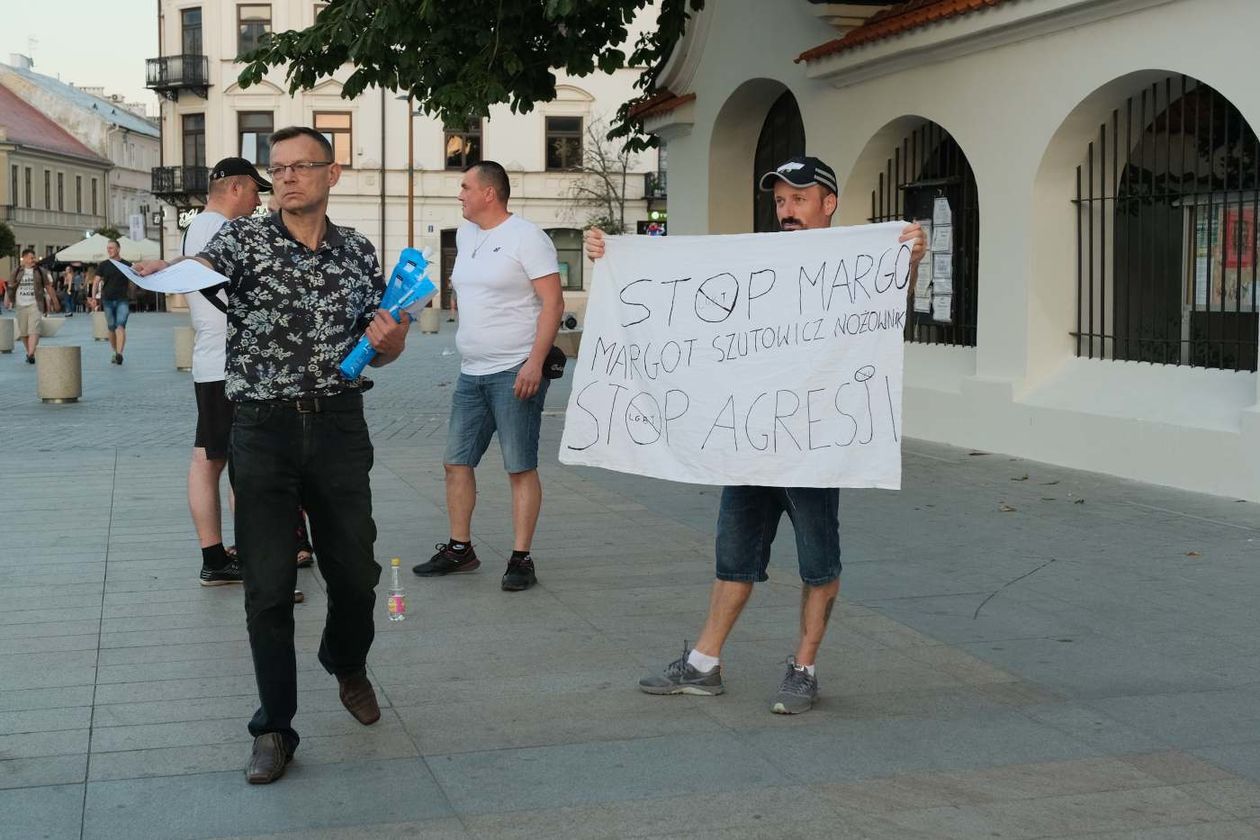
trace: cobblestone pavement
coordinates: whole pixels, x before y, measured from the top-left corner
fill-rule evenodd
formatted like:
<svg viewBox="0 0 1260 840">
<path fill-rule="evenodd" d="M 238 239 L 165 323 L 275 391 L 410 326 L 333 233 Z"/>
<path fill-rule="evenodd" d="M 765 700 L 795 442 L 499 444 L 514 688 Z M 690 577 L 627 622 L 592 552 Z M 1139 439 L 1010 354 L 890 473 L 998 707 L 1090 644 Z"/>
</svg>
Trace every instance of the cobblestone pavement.
<svg viewBox="0 0 1260 840">
<path fill-rule="evenodd" d="M 1260 612 L 1255 609 L 1260 512 L 1254 505 L 1152 487 L 1000 456 L 906 441 L 904 491 L 843 493 L 844 596 L 818 664 L 823 699 L 803 717 L 771 716 L 767 703 L 793 645 L 799 592 L 790 538 L 777 547 L 770 582 L 759 587 L 724 656 L 729 692 L 720 698 L 651 698 L 635 690 L 637 677 L 674 657 L 699 629 L 710 579 L 715 490 L 558 465 L 555 458 L 568 379 L 552 388 L 543 435 L 544 514 L 535 548 L 541 585 L 525 594 L 498 591 L 499 565 L 510 547 L 508 492 L 493 449 L 481 471 L 474 535 L 486 570 L 456 579 L 406 580 L 411 615 L 400 625 L 381 620 L 369 667 L 385 708 L 381 722 L 365 729 L 348 717 L 314 655 L 327 603 L 317 571 L 300 573 L 308 601 L 297 608 L 302 747 L 284 780 L 254 789 L 241 778 L 250 743 L 244 725 L 256 702 L 239 589 L 197 587 L 198 550 L 185 505 L 184 478 L 193 425 L 191 378 L 173 369 L 172 314 L 133 315 L 125 365 L 112 367 L 86 316 L 71 318 L 50 342 L 83 347 L 84 397 L 77 405 L 43 405 L 35 397 L 35 370 L 18 355 L 0 356 L 0 464 L 6 479 L 0 531 L 0 838 L 604 838 L 1260 838 Z M 446 536 L 441 460 L 449 392 L 458 368 L 450 322 L 436 337 L 413 332 L 404 361 L 378 372 L 367 410 L 378 452 L 373 482 L 380 559 L 399 555 L 408 568 Z"/>
</svg>

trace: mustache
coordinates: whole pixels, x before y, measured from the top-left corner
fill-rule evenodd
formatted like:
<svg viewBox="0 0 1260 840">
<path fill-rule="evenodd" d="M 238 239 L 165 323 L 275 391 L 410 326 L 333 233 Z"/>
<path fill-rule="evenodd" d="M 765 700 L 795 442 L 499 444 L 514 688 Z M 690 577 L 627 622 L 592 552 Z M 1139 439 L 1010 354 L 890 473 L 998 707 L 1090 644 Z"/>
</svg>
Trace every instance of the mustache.
<svg viewBox="0 0 1260 840">
<path fill-rule="evenodd" d="M 780 226 L 782 230 L 786 225 L 790 224 L 794 224 L 798 226 L 803 226 L 801 221 L 794 217 L 788 217 L 780 220 Z"/>
</svg>

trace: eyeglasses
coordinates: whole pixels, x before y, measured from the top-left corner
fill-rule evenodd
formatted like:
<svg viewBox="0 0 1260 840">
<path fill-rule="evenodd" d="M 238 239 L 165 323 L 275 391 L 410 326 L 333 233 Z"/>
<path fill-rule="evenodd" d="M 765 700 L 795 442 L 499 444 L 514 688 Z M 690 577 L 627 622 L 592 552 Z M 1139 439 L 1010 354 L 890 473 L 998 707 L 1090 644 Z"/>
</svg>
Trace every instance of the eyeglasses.
<svg viewBox="0 0 1260 840">
<path fill-rule="evenodd" d="M 270 177 L 274 179 L 283 176 L 290 170 L 299 175 L 305 175 L 310 173 L 317 168 L 324 167 L 332 165 L 333 161 L 301 161 L 287 165 L 278 165 L 269 167 L 265 170 Z"/>
</svg>

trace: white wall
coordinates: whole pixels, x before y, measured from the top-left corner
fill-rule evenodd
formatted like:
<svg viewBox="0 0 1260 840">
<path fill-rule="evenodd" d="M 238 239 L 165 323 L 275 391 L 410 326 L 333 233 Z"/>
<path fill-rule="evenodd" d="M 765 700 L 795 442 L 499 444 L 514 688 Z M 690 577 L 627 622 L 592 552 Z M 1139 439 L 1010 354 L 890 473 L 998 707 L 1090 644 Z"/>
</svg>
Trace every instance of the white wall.
<svg viewBox="0 0 1260 840">
<path fill-rule="evenodd" d="M 655 122 L 670 139 L 671 227 L 676 232 L 724 232 L 751 227 L 751 154 L 766 110 L 783 88 L 793 91 L 802 111 L 810 153 L 828 160 L 840 175 L 844 200 L 838 223 L 862 223 L 869 209 L 869 157 L 887 159 L 887 127 L 906 115 L 932 119 L 950 132 L 964 150 L 975 173 L 981 203 L 978 347 L 908 346 L 905 430 L 909 435 L 1242 498 L 1260 499 L 1260 415 L 1255 374 L 1077 359 L 1068 331 L 1075 328 L 1075 211 L 1069 200 L 1086 144 L 1107 114 L 1153 74 L 1185 73 L 1214 87 L 1237 106 L 1253 127 L 1260 127 L 1260 88 L 1238 69 L 1238 56 L 1251 54 L 1251 34 L 1260 27 L 1260 5 L 1248 0 L 1099 1 L 1027 0 L 932 26 L 813 65 L 792 63 L 800 52 L 837 36 L 810 14 L 807 3 L 728 0 L 705 10 L 703 54 L 689 87 L 673 91 L 697 93 L 695 104 Z M 962 31 L 970 40 L 952 41 Z"/>
</svg>

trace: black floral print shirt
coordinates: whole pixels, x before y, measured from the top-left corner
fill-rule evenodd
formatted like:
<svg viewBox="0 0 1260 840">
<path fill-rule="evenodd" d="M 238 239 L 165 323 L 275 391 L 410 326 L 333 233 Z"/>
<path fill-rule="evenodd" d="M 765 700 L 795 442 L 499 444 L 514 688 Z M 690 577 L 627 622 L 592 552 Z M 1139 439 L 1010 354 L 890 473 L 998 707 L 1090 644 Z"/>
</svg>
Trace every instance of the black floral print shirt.
<svg viewBox="0 0 1260 840">
<path fill-rule="evenodd" d="M 291 236 L 277 212 L 261 217 L 243 217 L 226 223 L 200 255 L 228 280 L 226 395 L 233 401 L 292 399 L 330 395 L 362 388 L 364 380 L 346 381 L 337 366 L 366 330 L 382 297 L 385 282 L 372 244 L 360 233 L 328 223 L 323 242 L 314 252 Z"/>
</svg>

